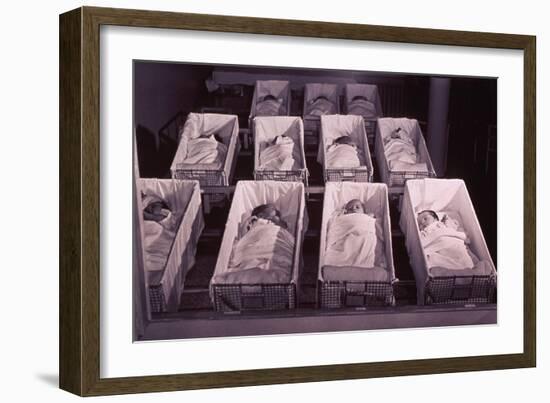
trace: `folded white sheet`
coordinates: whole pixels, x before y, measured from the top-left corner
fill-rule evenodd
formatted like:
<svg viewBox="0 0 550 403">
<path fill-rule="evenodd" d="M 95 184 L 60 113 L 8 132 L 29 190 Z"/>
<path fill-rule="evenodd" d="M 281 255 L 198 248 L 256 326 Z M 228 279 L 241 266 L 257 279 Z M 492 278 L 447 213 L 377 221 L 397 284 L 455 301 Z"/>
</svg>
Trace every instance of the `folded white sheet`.
<svg viewBox="0 0 550 403">
<path fill-rule="evenodd" d="M 287 113 L 283 97 L 278 99 L 268 99 L 260 101 L 256 104 L 255 116 L 273 116 L 286 115 Z"/>
<path fill-rule="evenodd" d="M 366 118 L 376 118 L 377 114 L 376 105 L 372 102 L 367 100 L 361 99 L 357 99 L 352 101 L 348 105 L 347 109 L 349 115 L 355 115 L 362 116 Z"/>
<path fill-rule="evenodd" d="M 295 238 L 289 231 L 264 219 L 257 219 L 245 235 L 235 242 L 225 277 L 229 277 L 234 272 L 248 272 L 249 275 L 241 273 L 238 278 L 244 283 L 251 283 L 260 282 L 265 280 L 265 273 L 260 273 L 263 271 L 270 271 L 271 282 L 289 282 L 291 276 L 294 253 Z"/>
<path fill-rule="evenodd" d="M 335 103 L 323 98 L 318 98 L 312 102 L 308 105 L 308 109 L 306 115 L 319 116 L 324 115 L 328 115 L 337 113 L 337 109 Z"/>
<path fill-rule="evenodd" d="M 145 262 L 145 269 L 148 271 L 155 271 L 164 269 L 169 253 L 177 231 L 178 217 L 168 210 L 164 210 L 168 212 L 166 218 L 159 222 L 155 221 L 144 220 L 144 240 Z"/>
<path fill-rule="evenodd" d="M 334 143 L 327 148 L 326 156 L 327 168 L 357 168 L 361 166 L 365 166 L 363 153 L 357 148 L 351 145 Z"/>
<path fill-rule="evenodd" d="M 187 155 L 183 161 L 184 164 L 213 164 L 212 169 L 218 169 L 223 166 L 227 152 L 227 145 L 217 141 L 213 135 L 206 137 L 199 137 L 188 141 Z"/>
<path fill-rule="evenodd" d="M 382 223 L 375 218 L 363 213 L 354 213 L 337 215 L 330 220 L 327 231 L 326 253 L 324 259 L 324 264 L 331 266 L 348 266 L 368 268 L 376 267 L 386 267 L 386 263 L 384 255 L 384 249 Z"/>
<path fill-rule="evenodd" d="M 287 136 L 277 136 L 274 141 L 274 144 L 271 144 L 261 151 L 259 157 L 259 168 L 263 170 L 281 170 L 288 171 L 300 169 L 300 165 L 294 157 L 297 151 L 297 147 L 293 139 Z"/>
</svg>

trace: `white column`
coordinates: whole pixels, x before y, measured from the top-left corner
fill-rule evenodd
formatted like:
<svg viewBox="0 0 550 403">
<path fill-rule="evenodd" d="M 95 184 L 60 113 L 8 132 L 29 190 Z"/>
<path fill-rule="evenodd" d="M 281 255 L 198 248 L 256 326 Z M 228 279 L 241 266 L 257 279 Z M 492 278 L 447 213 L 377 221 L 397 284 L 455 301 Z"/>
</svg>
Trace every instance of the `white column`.
<svg viewBox="0 0 550 403">
<path fill-rule="evenodd" d="M 432 77 L 430 81 L 429 106 L 427 128 L 427 144 L 431 159 L 438 177 L 444 176 L 446 171 L 448 139 L 447 122 L 449 102 L 450 78 L 444 78 Z"/>
</svg>

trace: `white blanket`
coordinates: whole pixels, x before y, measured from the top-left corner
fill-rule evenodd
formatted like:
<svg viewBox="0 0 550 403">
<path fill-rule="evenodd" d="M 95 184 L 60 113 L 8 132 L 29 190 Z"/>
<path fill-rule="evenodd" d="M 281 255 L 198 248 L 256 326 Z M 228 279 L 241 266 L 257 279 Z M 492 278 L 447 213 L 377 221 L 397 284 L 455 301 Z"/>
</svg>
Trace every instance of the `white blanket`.
<svg viewBox="0 0 550 403">
<path fill-rule="evenodd" d="M 364 163 L 363 153 L 355 147 L 347 144 L 342 144 L 334 143 L 329 146 L 326 153 L 327 165 L 328 168 L 355 168 L 366 165 Z"/>
<path fill-rule="evenodd" d="M 354 213 L 352 214 L 338 215 L 329 222 L 327 233 L 326 253 L 323 264 L 333 266 L 348 266 L 369 268 L 376 267 L 385 267 L 386 265 L 384 254 L 383 233 L 381 227 L 375 218 L 363 213 Z"/>
<path fill-rule="evenodd" d="M 213 164 L 213 169 L 218 169 L 223 166 L 227 152 L 227 145 L 217 141 L 213 135 L 208 137 L 201 137 L 189 140 L 187 147 L 187 154 L 183 162 L 185 164 Z"/>
<path fill-rule="evenodd" d="M 470 269 L 474 267 L 478 260 L 468 249 L 466 245 L 467 237 L 465 233 L 449 226 L 440 221 L 436 221 L 421 231 L 420 236 L 421 243 L 427 258 L 428 268 L 436 267 L 454 270 Z"/>
<path fill-rule="evenodd" d="M 288 171 L 300 169 L 299 165 L 294 157 L 296 150 L 295 151 L 296 146 L 292 138 L 285 136 L 277 136 L 275 140 L 275 144 L 272 144 L 267 147 L 261 152 L 259 157 L 260 169 L 269 170 L 281 170 Z"/>
<path fill-rule="evenodd" d="M 178 217 L 169 212 L 166 218 L 159 222 L 147 220 L 143 220 L 144 226 L 144 240 L 145 262 L 145 269 L 148 271 L 155 271 L 164 269 L 177 229 Z"/>
<path fill-rule="evenodd" d="M 384 151 L 390 170 L 395 171 L 412 171 L 427 172 L 427 164 L 423 162 L 418 162 L 418 156 L 413 141 L 403 135 L 401 138 L 392 138 L 388 137 L 384 146 Z"/>
<path fill-rule="evenodd" d="M 362 116 L 366 118 L 373 118 L 377 117 L 377 112 L 376 107 L 374 103 L 370 101 L 362 99 L 358 99 L 351 101 L 348 105 L 348 114 L 353 115 L 357 115 Z"/>
<path fill-rule="evenodd" d="M 319 116 L 323 115 L 334 114 L 337 112 L 336 105 L 332 102 L 323 98 L 319 98 L 310 104 L 309 103 L 308 111 L 306 115 Z"/>
<path fill-rule="evenodd" d="M 256 104 L 255 116 L 271 116 L 286 115 L 286 108 L 284 104 L 284 99 L 280 98 L 278 99 L 268 99 L 261 101 Z"/>
<path fill-rule="evenodd" d="M 239 280 L 244 283 L 255 283 L 254 278 L 259 270 L 258 282 L 265 281 L 265 276 L 261 275 L 263 271 L 270 271 L 270 277 L 273 282 L 289 282 L 291 277 L 295 240 L 289 231 L 264 219 L 258 219 L 252 226 L 248 232 L 234 244 L 233 252 L 229 261 L 228 272 L 245 272 Z M 246 271 L 251 275 L 246 277 Z"/>
</svg>

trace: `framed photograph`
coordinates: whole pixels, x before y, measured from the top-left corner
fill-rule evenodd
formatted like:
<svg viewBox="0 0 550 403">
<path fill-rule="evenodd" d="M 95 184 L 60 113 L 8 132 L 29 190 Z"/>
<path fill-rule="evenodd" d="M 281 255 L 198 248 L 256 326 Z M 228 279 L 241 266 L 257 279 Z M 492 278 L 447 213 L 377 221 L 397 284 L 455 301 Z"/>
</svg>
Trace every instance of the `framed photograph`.
<svg viewBox="0 0 550 403">
<path fill-rule="evenodd" d="M 60 15 L 60 388 L 84 396 L 530 367 L 536 366 L 535 277 L 536 259 L 535 36 L 83 7 Z"/>
</svg>

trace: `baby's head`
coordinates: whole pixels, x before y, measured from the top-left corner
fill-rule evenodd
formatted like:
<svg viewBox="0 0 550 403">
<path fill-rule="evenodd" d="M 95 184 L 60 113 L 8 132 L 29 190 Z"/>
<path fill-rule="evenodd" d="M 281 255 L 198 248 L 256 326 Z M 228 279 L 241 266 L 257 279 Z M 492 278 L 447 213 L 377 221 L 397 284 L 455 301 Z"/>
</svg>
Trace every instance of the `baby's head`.
<svg viewBox="0 0 550 403">
<path fill-rule="evenodd" d="M 424 229 L 434 222 L 439 221 L 439 219 L 436 213 L 432 210 L 424 210 L 420 212 L 419 211 L 417 218 L 418 225 L 420 230 Z"/>
<path fill-rule="evenodd" d="M 359 199 L 353 199 L 347 202 L 344 208 L 344 214 L 361 213 L 365 214 L 365 209 L 363 204 L 362 203 Z"/>
<path fill-rule="evenodd" d="M 164 201 L 157 198 L 152 197 L 143 195 L 144 209 L 144 219 L 151 221 L 161 221 L 167 217 L 169 209 L 168 205 Z"/>
<path fill-rule="evenodd" d="M 396 130 L 392 131 L 391 135 L 389 136 L 392 138 L 401 138 L 402 133 L 403 135 L 403 131 L 399 126 Z"/>
<path fill-rule="evenodd" d="M 270 94 L 269 94 L 265 96 L 261 99 L 261 102 L 270 100 L 273 101 L 277 101 L 277 99 L 274 95 Z"/>
<path fill-rule="evenodd" d="M 281 219 L 281 215 L 280 213 L 273 204 L 268 203 L 268 204 L 259 205 L 253 209 L 251 215 L 260 218 L 270 221 L 278 225 L 283 225 L 284 221 Z"/>
<path fill-rule="evenodd" d="M 222 143 L 223 143 L 223 139 L 219 133 L 203 133 L 198 137 L 205 138 L 209 138 L 213 136 L 216 141 Z"/>
<path fill-rule="evenodd" d="M 334 144 L 342 144 L 349 145 L 355 147 L 356 147 L 356 145 L 352 138 L 349 136 L 340 136 L 334 140 Z"/>
<path fill-rule="evenodd" d="M 351 102 L 357 101 L 359 100 L 368 101 L 368 100 L 365 96 L 359 95 L 357 95 L 353 97 Z"/>
</svg>

